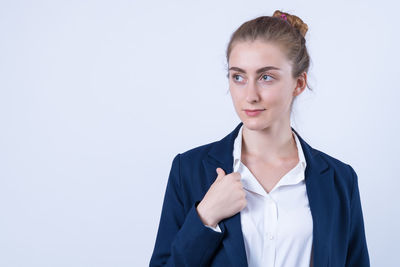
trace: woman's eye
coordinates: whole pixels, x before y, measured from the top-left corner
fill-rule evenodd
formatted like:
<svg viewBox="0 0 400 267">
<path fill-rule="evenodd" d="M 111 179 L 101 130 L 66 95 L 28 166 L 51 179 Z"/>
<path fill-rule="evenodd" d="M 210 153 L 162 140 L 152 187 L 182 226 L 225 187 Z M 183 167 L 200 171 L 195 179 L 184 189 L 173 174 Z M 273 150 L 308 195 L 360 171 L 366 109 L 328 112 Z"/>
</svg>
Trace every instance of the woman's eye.
<svg viewBox="0 0 400 267">
<path fill-rule="evenodd" d="M 235 81 L 240 81 L 238 82 L 242 81 L 236 78 L 240 77 L 241 79 L 241 76 L 237 74 L 233 74 L 232 76 Z"/>
<path fill-rule="evenodd" d="M 272 78 L 272 76 L 266 74 L 262 76 L 262 79 L 267 80 L 263 78 L 268 77 Z"/>
<path fill-rule="evenodd" d="M 238 82 L 242 82 L 243 81 L 243 77 L 240 75 L 236 74 L 232 74 L 232 76 L 230 77 L 232 77 L 234 81 Z M 273 77 L 269 75 L 265 74 L 266 75 L 262 75 L 261 78 L 262 79 L 266 81 L 271 81 L 269 80 L 273 79 Z M 268 77 L 272 78 L 268 80 Z"/>
</svg>

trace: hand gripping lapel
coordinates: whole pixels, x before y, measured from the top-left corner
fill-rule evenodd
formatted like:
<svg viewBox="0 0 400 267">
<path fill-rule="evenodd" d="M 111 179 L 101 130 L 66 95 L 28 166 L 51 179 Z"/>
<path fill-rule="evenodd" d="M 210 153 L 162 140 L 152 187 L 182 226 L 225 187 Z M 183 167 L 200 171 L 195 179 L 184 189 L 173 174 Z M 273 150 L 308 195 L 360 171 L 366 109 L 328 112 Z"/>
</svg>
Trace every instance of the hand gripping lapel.
<svg viewBox="0 0 400 267">
<path fill-rule="evenodd" d="M 186 215 L 184 209 L 184 199 L 190 199 L 182 197 L 182 192 L 180 172 L 181 155 L 178 153 L 173 160 L 164 197 L 159 225 L 153 253 L 150 260 L 149 267 L 162 266 L 208 266 L 225 233 L 225 227 L 221 225 L 221 232 L 214 231 L 203 224 L 197 212 L 196 208 L 200 201 L 193 203 L 186 203 L 191 206 Z"/>
</svg>

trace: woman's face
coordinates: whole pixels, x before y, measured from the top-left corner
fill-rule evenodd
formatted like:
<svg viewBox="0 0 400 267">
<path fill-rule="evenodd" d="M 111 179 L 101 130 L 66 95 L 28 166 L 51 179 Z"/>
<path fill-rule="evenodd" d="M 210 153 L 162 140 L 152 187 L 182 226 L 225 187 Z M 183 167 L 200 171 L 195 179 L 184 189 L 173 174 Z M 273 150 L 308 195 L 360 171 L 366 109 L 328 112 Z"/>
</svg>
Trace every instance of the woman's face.
<svg viewBox="0 0 400 267">
<path fill-rule="evenodd" d="M 249 128 L 261 130 L 272 125 L 279 128 L 284 125 L 290 125 L 290 106 L 294 96 L 298 95 L 304 90 L 305 84 L 305 80 L 292 78 L 291 74 L 292 68 L 290 63 L 279 47 L 275 44 L 259 40 L 251 42 L 247 41 L 238 42 L 234 45 L 229 58 L 229 88 L 235 109 L 242 122 Z M 263 110 L 255 115 L 246 113 L 246 110 L 256 110 Z"/>
</svg>

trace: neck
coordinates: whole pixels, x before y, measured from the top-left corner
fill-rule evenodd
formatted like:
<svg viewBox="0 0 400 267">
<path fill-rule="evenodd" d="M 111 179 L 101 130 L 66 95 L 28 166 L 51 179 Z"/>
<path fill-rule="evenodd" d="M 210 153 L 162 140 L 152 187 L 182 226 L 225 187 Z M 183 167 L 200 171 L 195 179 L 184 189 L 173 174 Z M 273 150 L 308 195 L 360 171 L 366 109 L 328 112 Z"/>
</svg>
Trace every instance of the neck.
<svg viewBox="0 0 400 267">
<path fill-rule="evenodd" d="M 279 162 L 293 159 L 293 157 L 297 157 L 297 149 L 293 131 L 289 124 L 281 127 L 269 127 L 259 130 L 249 129 L 243 123 L 242 136 L 242 155 L 258 159 L 264 162 Z"/>
</svg>

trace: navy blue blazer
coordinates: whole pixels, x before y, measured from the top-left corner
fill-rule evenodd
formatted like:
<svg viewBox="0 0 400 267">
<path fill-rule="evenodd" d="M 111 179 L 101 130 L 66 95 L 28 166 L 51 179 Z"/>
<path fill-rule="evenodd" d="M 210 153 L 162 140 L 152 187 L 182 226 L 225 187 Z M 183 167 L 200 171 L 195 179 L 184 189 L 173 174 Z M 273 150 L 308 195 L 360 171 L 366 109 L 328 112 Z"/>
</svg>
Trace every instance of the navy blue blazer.
<svg viewBox="0 0 400 267">
<path fill-rule="evenodd" d="M 197 212 L 196 208 L 217 176 L 216 168 L 221 167 L 227 175 L 233 171 L 233 146 L 240 127 L 244 123 L 240 122 L 233 131 L 220 140 L 191 149 L 174 157 L 165 192 L 158 229 L 153 252 L 150 261 L 149 266 L 153 267 L 158 266 L 227 266 L 242 267 L 247 266 L 247 260 L 240 220 L 240 212 L 219 222 L 221 233 L 206 227 L 202 222 Z M 320 151 L 313 148 L 292 128 L 299 138 L 307 164 L 305 171 L 305 181 L 313 222 L 313 266 L 318 267 L 333 266 L 331 267 L 348 266 L 366 267 L 370 266 L 369 257 L 364 229 L 364 223 L 359 191 L 357 174 L 351 166 Z"/>
</svg>

